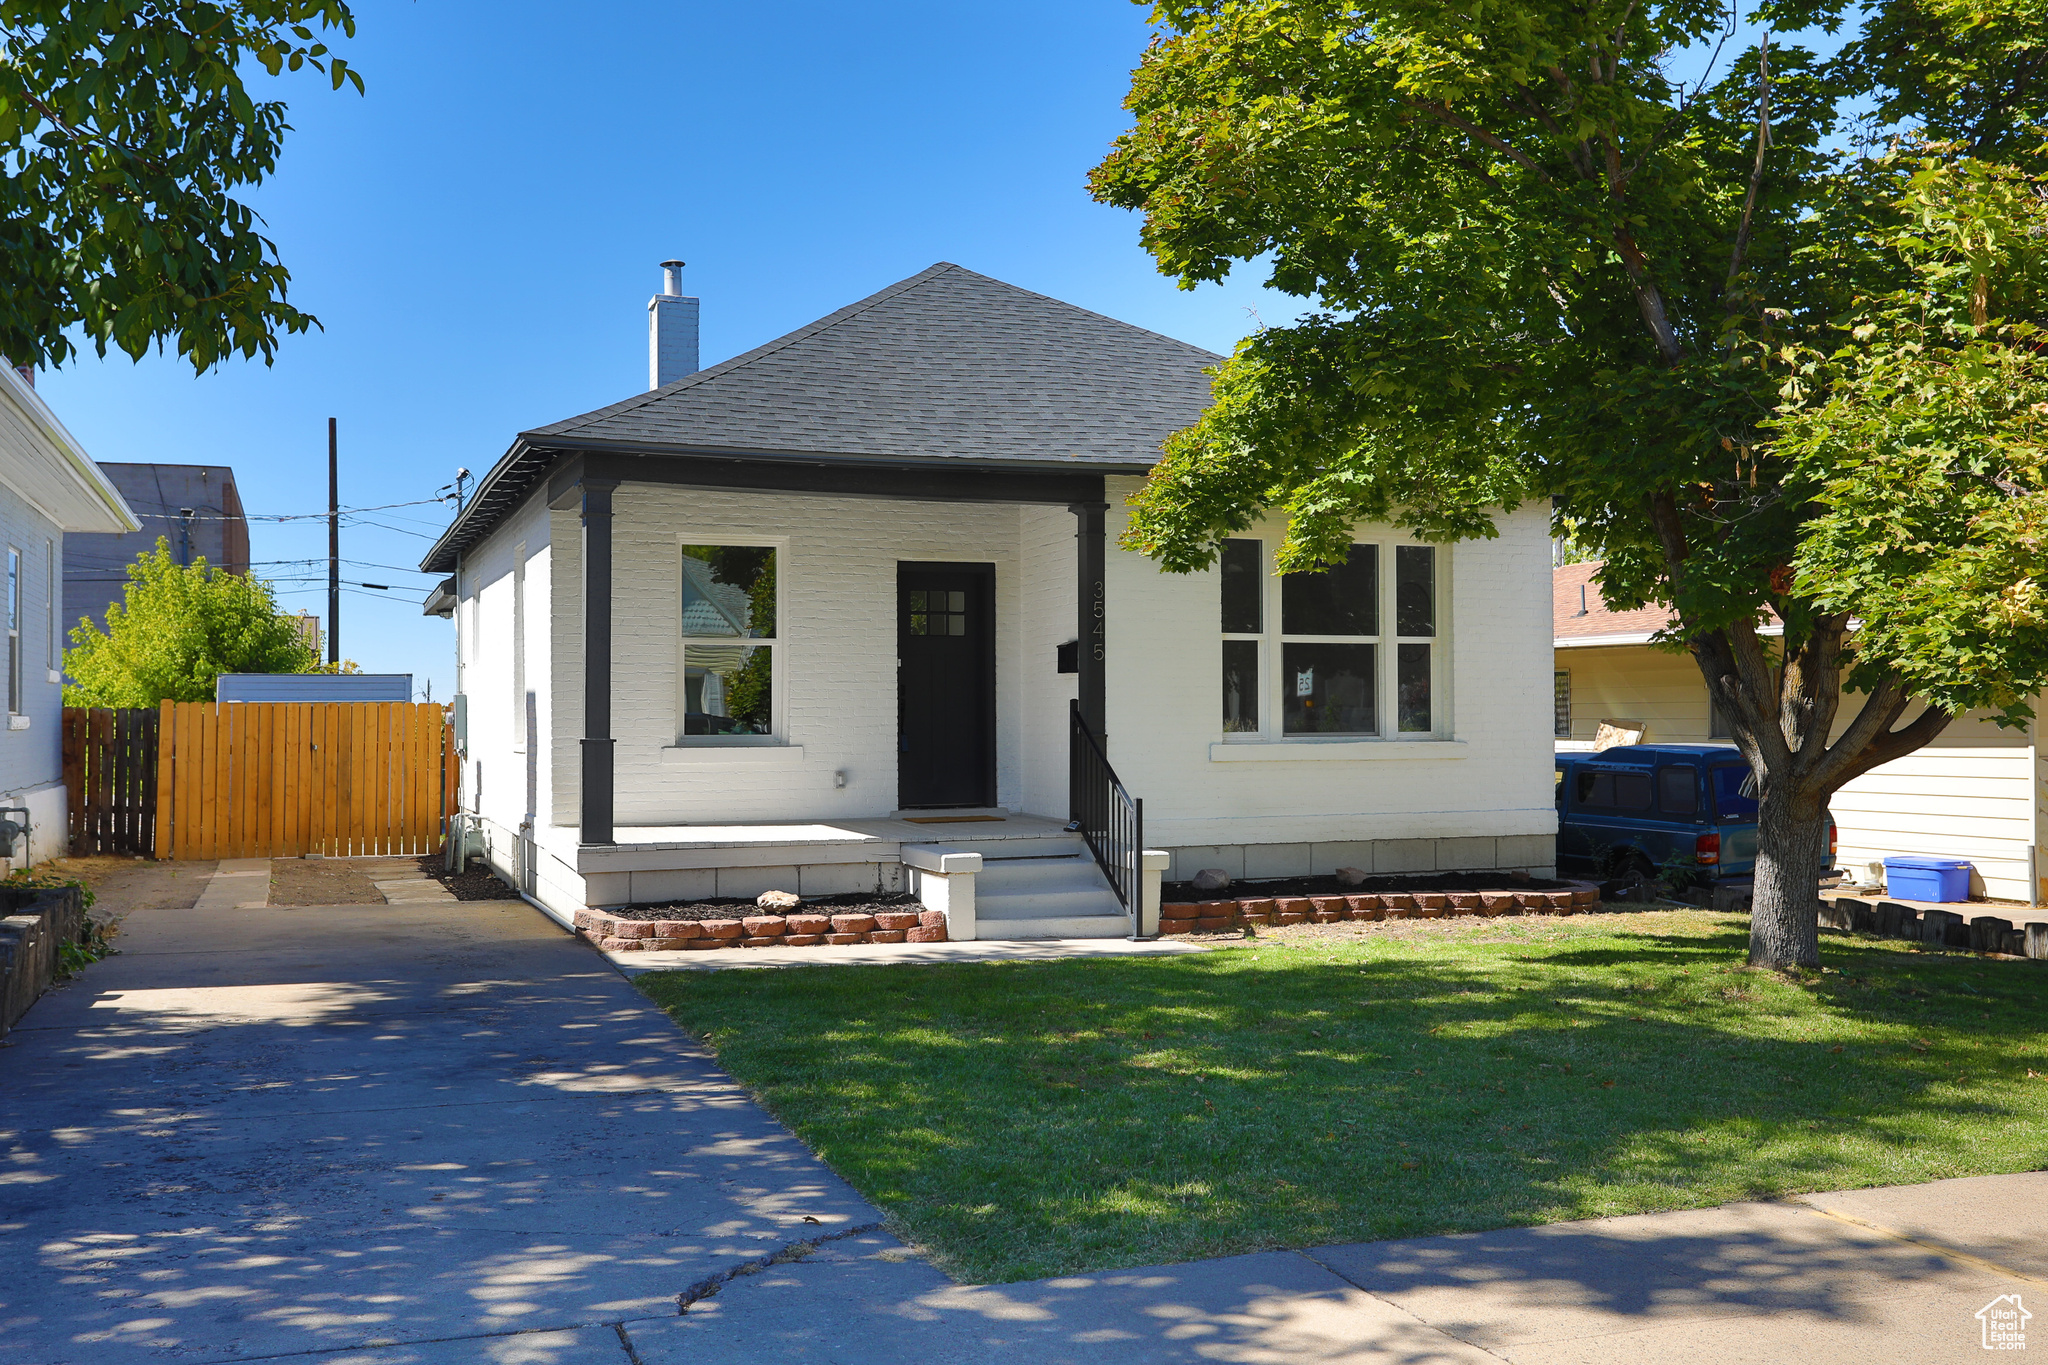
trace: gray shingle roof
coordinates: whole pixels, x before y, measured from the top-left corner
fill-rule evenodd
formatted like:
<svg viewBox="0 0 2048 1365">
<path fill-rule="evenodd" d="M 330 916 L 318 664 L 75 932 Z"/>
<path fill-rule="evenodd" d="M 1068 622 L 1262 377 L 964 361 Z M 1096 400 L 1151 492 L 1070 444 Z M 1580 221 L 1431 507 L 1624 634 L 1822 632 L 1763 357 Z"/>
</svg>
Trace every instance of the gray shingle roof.
<svg viewBox="0 0 2048 1365">
<path fill-rule="evenodd" d="M 1221 358 L 1209 352 L 943 262 L 775 341 L 651 392 L 526 433 L 532 441 L 592 442 L 876 458 L 1150 466 L 1167 434 L 1192 423 L 1209 401 L 1208 368 Z"/>
<path fill-rule="evenodd" d="M 772 342 L 662 388 L 522 434 L 479 484 L 474 499 L 421 562 L 433 572 L 448 572 L 459 552 L 481 540 L 528 494 L 562 452 L 615 450 L 654 458 L 666 454 L 995 470 L 1141 472 L 1158 460 L 1163 439 L 1194 421 L 1211 400 L 1208 369 L 1222 358 L 1210 352 L 942 262 Z"/>
</svg>

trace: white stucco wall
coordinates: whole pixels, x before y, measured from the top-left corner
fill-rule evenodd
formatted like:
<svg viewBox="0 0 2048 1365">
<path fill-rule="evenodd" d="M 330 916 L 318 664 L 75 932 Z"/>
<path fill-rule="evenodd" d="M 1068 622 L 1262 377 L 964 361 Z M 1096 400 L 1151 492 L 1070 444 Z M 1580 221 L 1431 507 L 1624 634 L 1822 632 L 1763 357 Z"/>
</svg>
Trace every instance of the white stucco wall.
<svg viewBox="0 0 2048 1365">
<path fill-rule="evenodd" d="M 1439 637 L 1436 705 L 1449 707 L 1448 742 L 1358 741 L 1230 746 L 1227 760 L 1211 754 L 1221 742 L 1219 572 L 1166 575 L 1137 553 L 1111 549 L 1107 728 L 1111 761 L 1133 794 L 1145 798 L 1146 843 L 1175 850 L 1173 879 L 1210 865 L 1244 876 L 1302 875 L 1348 865 L 1389 872 L 1553 864 L 1555 827 L 1549 711 L 1548 510 L 1532 506 L 1502 518 L 1499 538 L 1438 548 L 1438 574 L 1449 580 Z M 1125 524 L 1124 502 L 1137 480 L 1111 480 L 1111 545 Z M 1269 519 L 1246 534 L 1277 538 L 1282 526 Z M 1360 539 L 1396 539 L 1380 528 L 1361 528 Z"/>
<path fill-rule="evenodd" d="M 463 765 L 462 806 L 489 822 L 489 861 L 509 882 L 520 883 L 518 836 L 523 824 L 550 809 L 553 769 L 547 753 L 552 726 L 552 604 L 553 516 L 536 497 L 513 514 L 498 532 L 464 556 L 457 587 L 458 686 L 468 700 L 468 752 Z M 523 564 L 524 627 L 514 619 L 515 581 Z M 523 677 L 514 648 L 523 644 Z M 527 715 L 526 697 L 532 700 L 532 716 Z"/>
<path fill-rule="evenodd" d="M 624 841 L 634 827 L 856 819 L 896 810 L 896 577 L 899 561 L 983 562 L 995 565 L 998 804 L 1063 819 L 1067 801 L 1067 716 L 1078 678 L 1057 673 L 1056 647 L 1076 634 L 1074 520 L 1064 507 L 946 504 L 625 485 L 614 494 L 614 702 L 616 822 Z M 1546 601 L 1547 517 L 1539 507 L 1504 518 L 1501 537 L 1438 550 L 1444 597 L 1435 695 L 1449 718 L 1441 742 L 1362 740 L 1221 761 L 1219 586 L 1216 574 L 1164 575 L 1146 558 L 1114 548 L 1136 480 L 1112 480 L 1108 565 L 1108 728 L 1111 760 L 1147 810 L 1147 843 L 1175 850 L 1174 878 L 1219 864 L 1242 876 L 1283 875 L 1355 865 L 1394 871 L 1550 865 L 1553 850 Z M 581 711 L 580 531 L 575 512 L 549 512 L 532 500 L 465 559 L 458 618 L 470 719 L 465 804 L 492 824 L 493 863 L 510 872 L 517 828 L 538 810 L 536 879 L 546 900 L 580 895 L 575 865 Z M 681 544 L 723 542 L 775 544 L 779 551 L 778 746 L 677 746 Z M 526 675 L 549 754 L 522 747 L 511 678 L 513 549 L 523 541 L 526 555 Z"/>
</svg>

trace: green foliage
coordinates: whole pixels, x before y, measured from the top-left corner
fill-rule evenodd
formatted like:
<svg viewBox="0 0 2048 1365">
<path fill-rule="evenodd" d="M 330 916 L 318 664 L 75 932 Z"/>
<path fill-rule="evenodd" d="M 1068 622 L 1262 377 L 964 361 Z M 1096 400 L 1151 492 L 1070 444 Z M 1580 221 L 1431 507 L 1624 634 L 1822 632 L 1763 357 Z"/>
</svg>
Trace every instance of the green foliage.
<svg viewBox="0 0 2048 1365">
<path fill-rule="evenodd" d="M 39 868 L 24 868 L 13 871 L 0 883 L 0 887 L 10 890 L 78 889 L 81 893 L 83 907 L 89 910 L 96 903 L 96 897 L 89 884 L 72 875 L 50 869 L 47 865 Z"/>
<path fill-rule="evenodd" d="M 271 586 L 260 578 L 214 569 L 202 557 L 188 567 L 176 564 L 163 537 L 129 567 L 123 602 L 109 606 L 104 632 L 84 618 L 71 633 L 72 647 L 66 651 L 64 701 L 67 706 L 146 707 L 165 701 L 212 701 L 220 673 L 300 673 L 318 671 L 320 663 L 291 618 L 278 615 Z"/>
<path fill-rule="evenodd" d="M 79 327 L 101 356 L 114 346 L 135 358 L 169 341 L 201 373 L 233 354 L 272 359 L 280 333 L 305 331 L 317 321 L 285 302 L 289 276 L 251 209 L 234 195 L 272 174 L 287 125 L 282 101 L 252 99 L 245 77 L 258 65 L 272 76 L 309 67 L 361 92 L 362 78 L 314 30 L 354 33 L 354 17 L 344 0 L 140 0 L 126 4 L 0 0 L 0 240 L 10 284 L 0 302 L 0 351 L 17 363 L 60 364 L 75 352 L 66 330 Z"/>
<path fill-rule="evenodd" d="M 1843 345 L 1829 354 L 1799 352 L 1773 432 L 1775 450 L 1819 510 L 1805 528 L 1797 556 L 1798 588 L 1822 611 L 1853 612 L 1861 619 L 1849 681 L 1869 692 L 1891 673 L 1912 693 L 1950 711 L 1986 708 L 2019 725 L 2048 671 L 2048 605 L 2040 588 L 2048 563 L 2048 382 L 2038 318 L 2048 295 L 2048 209 L 2031 178 L 1979 160 L 1919 157 L 1897 206 L 1902 222 L 1891 243 L 1913 269 L 1907 286 L 1859 302 Z"/>
</svg>

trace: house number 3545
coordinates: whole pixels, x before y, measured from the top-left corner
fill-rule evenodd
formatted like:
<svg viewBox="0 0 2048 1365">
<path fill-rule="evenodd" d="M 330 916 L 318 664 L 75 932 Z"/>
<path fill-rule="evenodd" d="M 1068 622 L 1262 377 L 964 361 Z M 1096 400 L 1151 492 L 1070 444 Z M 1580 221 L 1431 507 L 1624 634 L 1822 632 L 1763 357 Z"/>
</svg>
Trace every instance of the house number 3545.
<svg viewBox="0 0 2048 1365">
<path fill-rule="evenodd" d="M 1105 658 L 1104 636 L 1105 608 L 1105 594 L 1103 581 L 1098 579 L 1093 582 L 1090 609 L 1090 642 L 1091 658 L 1099 662 Z"/>
</svg>

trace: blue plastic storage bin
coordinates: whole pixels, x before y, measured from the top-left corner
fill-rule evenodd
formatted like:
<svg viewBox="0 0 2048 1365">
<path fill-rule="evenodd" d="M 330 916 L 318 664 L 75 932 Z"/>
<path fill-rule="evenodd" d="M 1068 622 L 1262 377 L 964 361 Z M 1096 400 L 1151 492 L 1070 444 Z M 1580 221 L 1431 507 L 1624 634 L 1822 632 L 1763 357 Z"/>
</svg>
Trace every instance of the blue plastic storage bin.
<svg viewBox="0 0 2048 1365">
<path fill-rule="evenodd" d="M 1972 864 L 1966 861 L 1920 856 L 1896 856 L 1884 858 L 1888 895 L 1895 898 L 1933 902 L 1962 902 L 1968 899 Z"/>
</svg>

